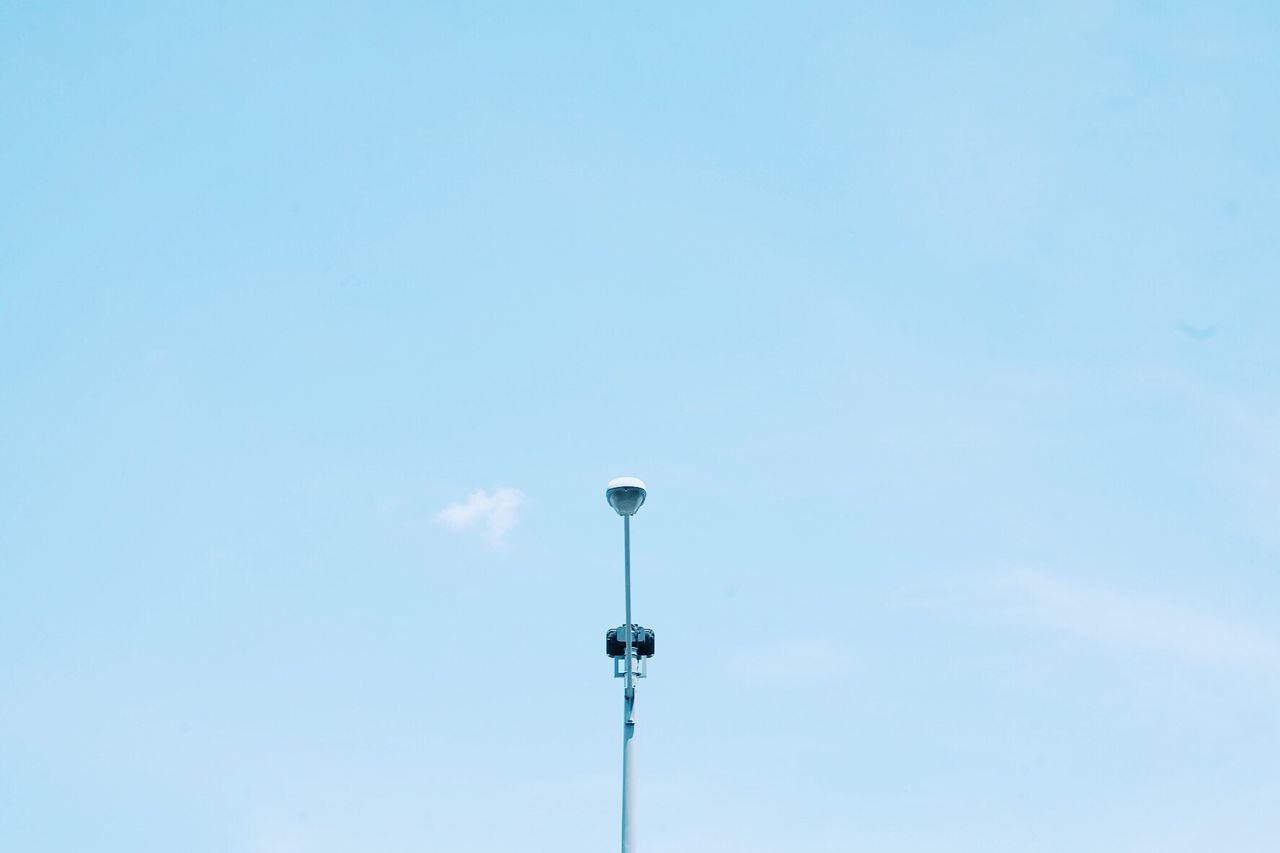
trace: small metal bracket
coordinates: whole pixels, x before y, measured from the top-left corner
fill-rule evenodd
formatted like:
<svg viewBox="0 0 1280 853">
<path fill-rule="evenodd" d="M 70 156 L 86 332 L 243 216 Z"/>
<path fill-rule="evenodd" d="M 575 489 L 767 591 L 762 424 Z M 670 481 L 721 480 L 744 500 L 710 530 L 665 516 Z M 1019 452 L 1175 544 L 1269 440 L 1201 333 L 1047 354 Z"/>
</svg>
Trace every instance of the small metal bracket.
<svg viewBox="0 0 1280 853">
<path fill-rule="evenodd" d="M 632 674 L 637 678 L 645 678 L 648 658 L 642 657 L 636 654 L 633 647 L 632 654 L 633 663 L 632 666 Z M 616 678 L 624 678 L 626 674 L 625 659 L 625 655 L 612 658 L 613 664 L 613 676 Z"/>
</svg>

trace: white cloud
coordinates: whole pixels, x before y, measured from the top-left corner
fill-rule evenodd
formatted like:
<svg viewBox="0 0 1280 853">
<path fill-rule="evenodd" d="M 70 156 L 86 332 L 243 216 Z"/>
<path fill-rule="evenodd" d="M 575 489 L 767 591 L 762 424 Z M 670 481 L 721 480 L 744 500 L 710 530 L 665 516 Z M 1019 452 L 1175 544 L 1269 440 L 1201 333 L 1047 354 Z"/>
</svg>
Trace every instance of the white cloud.
<svg viewBox="0 0 1280 853">
<path fill-rule="evenodd" d="M 492 493 L 479 489 L 472 492 L 465 501 L 447 506 L 436 515 L 436 521 L 455 529 L 482 528 L 491 542 L 496 545 L 501 543 L 518 522 L 520 509 L 527 498 L 521 490 L 509 487 L 496 487 Z"/>
<path fill-rule="evenodd" d="M 1077 584 L 1041 571 L 1019 569 L 993 576 L 990 588 L 1009 615 L 1104 646 L 1160 653 L 1171 657 L 1204 663 L 1228 664 L 1274 668 L 1280 665 L 1280 646 L 1273 638 L 1191 609 L 1155 600 Z"/>
</svg>

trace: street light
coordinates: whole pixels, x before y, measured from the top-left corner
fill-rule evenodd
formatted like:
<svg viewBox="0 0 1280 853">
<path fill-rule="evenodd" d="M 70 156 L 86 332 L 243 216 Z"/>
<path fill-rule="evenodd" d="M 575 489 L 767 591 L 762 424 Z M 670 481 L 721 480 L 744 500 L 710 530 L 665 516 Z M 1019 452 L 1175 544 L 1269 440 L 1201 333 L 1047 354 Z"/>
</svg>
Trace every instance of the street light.
<svg viewBox="0 0 1280 853">
<path fill-rule="evenodd" d="M 630 561 L 630 519 L 644 503 L 647 493 L 644 483 L 635 477 L 618 477 L 609 482 L 605 492 L 608 503 L 624 519 L 624 563 L 625 619 L 624 625 L 606 632 L 606 652 L 613 660 L 615 677 L 624 677 L 623 763 L 621 818 L 621 853 L 633 853 L 631 786 L 632 745 L 634 734 L 635 679 L 646 677 L 647 660 L 654 654 L 654 631 L 632 624 L 631 609 Z"/>
</svg>

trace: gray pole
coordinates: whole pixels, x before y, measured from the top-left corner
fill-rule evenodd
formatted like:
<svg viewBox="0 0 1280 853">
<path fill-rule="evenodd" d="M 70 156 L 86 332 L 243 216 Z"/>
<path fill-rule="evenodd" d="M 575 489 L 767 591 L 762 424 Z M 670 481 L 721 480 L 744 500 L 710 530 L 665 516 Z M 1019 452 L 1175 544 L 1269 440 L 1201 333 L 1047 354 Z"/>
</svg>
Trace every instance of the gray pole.
<svg viewBox="0 0 1280 853">
<path fill-rule="evenodd" d="M 625 681 L 624 694 L 622 802 L 621 811 L 621 853 L 634 853 L 632 828 L 631 773 L 635 724 L 634 719 L 635 690 L 632 655 L 633 651 L 630 572 L 630 515 L 624 515 L 624 572 L 625 594 Z"/>
</svg>

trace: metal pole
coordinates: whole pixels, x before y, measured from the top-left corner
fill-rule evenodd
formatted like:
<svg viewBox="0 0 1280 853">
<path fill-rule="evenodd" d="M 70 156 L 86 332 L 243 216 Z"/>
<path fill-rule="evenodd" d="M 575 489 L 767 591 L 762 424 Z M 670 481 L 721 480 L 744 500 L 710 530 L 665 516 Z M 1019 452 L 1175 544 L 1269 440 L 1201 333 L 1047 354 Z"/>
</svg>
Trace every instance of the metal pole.
<svg viewBox="0 0 1280 853">
<path fill-rule="evenodd" d="M 626 656 L 625 660 L 626 674 L 624 685 L 628 692 L 634 691 L 634 681 L 632 655 L 633 643 L 631 621 L 630 542 L 630 516 L 624 516 L 624 573 L 625 595 L 625 644 Z"/>
<path fill-rule="evenodd" d="M 624 572 L 625 594 L 625 680 L 624 694 L 622 802 L 621 811 L 621 853 L 634 853 L 632 830 L 631 775 L 634 730 L 635 726 L 634 717 L 635 689 L 632 657 L 633 653 L 630 571 L 630 515 L 625 515 L 624 520 Z"/>
<path fill-rule="evenodd" d="M 633 764 L 633 745 L 635 725 L 634 720 L 634 708 L 635 692 L 632 688 L 627 690 L 624 695 L 623 758 L 622 807 L 622 822 L 621 845 L 622 853 L 635 853 L 632 825 L 633 821 L 632 788 L 630 781 Z"/>
</svg>

